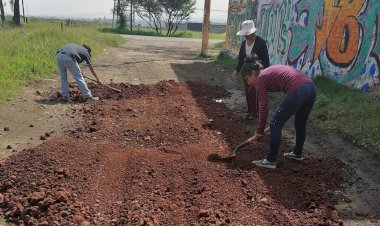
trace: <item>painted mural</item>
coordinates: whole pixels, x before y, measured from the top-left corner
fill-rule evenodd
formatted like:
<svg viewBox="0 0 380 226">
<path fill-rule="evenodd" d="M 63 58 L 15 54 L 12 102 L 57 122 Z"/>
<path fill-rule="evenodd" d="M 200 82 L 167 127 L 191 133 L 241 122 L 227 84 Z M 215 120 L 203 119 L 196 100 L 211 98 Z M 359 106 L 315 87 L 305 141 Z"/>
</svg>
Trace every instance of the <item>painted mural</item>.
<svg viewBox="0 0 380 226">
<path fill-rule="evenodd" d="M 379 87 L 380 49 L 380 0 L 374 0 L 244 0 L 230 0 L 228 24 L 228 47 L 238 48 L 242 40 L 236 33 L 244 20 L 252 19 L 259 29 L 257 34 L 267 41 L 270 56 L 271 64 L 287 64 L 299 69 L 311 77 L 320 74 L 332 77 L 340 83 L 357 88 L 364 92 Z"/>
</svg>

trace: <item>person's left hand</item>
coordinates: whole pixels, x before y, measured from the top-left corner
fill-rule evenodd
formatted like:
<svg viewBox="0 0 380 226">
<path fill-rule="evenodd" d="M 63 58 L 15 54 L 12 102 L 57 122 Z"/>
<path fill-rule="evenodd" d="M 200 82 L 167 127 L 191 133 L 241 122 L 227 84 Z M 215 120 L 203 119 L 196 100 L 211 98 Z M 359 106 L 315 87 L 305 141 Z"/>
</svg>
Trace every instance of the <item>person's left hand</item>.
<svg viewBox="0 0 380 226">
<path fill-rule="evenodd" d="M 254 136 L 253 136 L 247 140 L 249 141 L 247 142 L 251 143 L 256 140 L 259 140 L 262 136 L 263 138 L 264 134 L 260 134 L 256 132 L 255 132 Z"/>
</svg>

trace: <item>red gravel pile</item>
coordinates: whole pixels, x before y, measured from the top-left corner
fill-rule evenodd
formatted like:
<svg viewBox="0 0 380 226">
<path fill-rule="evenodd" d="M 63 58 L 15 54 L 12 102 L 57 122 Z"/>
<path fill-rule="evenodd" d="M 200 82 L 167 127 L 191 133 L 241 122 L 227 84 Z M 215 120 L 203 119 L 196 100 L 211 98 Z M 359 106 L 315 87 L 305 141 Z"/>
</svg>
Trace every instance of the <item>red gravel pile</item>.
<svg viewBox="0 0 380 226">
<path fill-rule="evenodd" d="M 229 163 L 208 160 L 210 155 L 228 156 L 235 145 L 252 135 L 253 125 L 248 125 L 222 103 L 213 100 L 230 95 L 225 89 L 201 83 L 177 83 L 173 81 L 166 81 L 153 85 L 141 85 L 111 84 L 123 92 L 118 94 L 94 84 L 89 85 L 95 95 L 100 96 L 100 101 L 83 104 L 83 109 L 72 114 L 84 116 L 83 123 L 61 137 L 50 140 L 30 150 L 25 150 L 10 157 L 0 164 L 0 216 L 20 225 L 206 225 L 338 225 L 342 222 L 333 207 L 334 202 L 333 191 L 341 185 L 343 164 L 331 159 L 307 159 L 301 163 L 279 157 L 279 169 L 273 170 L 258 169 L 251 164 L 252 160 L 264 157 L 268 144 L 267 138 L 243 149 L 235 160 Z M 280 151 L 289 151 L 290 145 L 284 140 Z"/>
</svg>

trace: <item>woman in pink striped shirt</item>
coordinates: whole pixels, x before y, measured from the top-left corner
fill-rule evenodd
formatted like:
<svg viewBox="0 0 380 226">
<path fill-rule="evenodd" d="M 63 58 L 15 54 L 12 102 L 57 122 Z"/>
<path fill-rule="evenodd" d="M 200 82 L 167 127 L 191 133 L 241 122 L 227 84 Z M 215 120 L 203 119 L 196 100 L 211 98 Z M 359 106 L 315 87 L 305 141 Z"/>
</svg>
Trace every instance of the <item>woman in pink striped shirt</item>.
<svg viewBox="0 0 380 226">
<path fill-rule="evenodd" d="M 256 55 L 250 58 L 247 58 L 242 70 L 244 77 L 249 85 L 254 85 L 256 89 L 257 98 L 259 106 L 259 120 L 253 137 L 249 138 L 249 143 L 263 136 L 268 114 L 268 92 L 283 92 L 287 95 L 279 105 L 272 119 L 269 124 L 270 130 L 270 149 L 265 159 L 252 162 L 258 166 L 268 168 L 276 169 L 276 162 L 281 140 L 281 130 L 287 120 L 293 115 L 295 115 L 294 124 L 296 132 L 296 143 L 294 149 L 290 152 L 283 155 L 296 160 L 303 160 L 302 153 L 303 147 L 306 137 L 306 123 L 309 115 L 313 107 L 316 97 L 316 92 L 312 80 L 303 73 L 292 67 L 284 65 L 274 65 L 262 70 L 262 65 L 256 59 Z"/>
</svg>

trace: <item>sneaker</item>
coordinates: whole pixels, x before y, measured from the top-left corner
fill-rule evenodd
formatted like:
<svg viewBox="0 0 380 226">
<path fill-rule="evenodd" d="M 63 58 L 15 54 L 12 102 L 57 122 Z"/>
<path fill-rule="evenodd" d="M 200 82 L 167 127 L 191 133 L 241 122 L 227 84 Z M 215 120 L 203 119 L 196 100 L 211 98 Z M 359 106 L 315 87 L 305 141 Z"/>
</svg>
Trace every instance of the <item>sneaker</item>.
<svg viewBox="0 0 380 226">
<path fill-rule="evenodd" d="M 276 168 L 276 162 L 271 162 L 265 159 L 261 160 L 258 160 L 252 161 L 252 163 L 260 167 L 274 169 Z"/>
<path fill-rule="evenodd" d="M 245 116 L 245 119 L 248 120 L 255 120 L 257 117 L 253 115 L 248 114 L 248 115 Z"/>
<path fill-rule="evenodd" d="M 284 152 L 284 156 L 298 161 L 302 161 L 304 159 L 303 157 L 296 154 L 292 151 L 291 152 L 285 153 Z"/>
<path fill-rule="evenodd" d="M 86 100 L 89 101 L 95 101 L 99 100 L 99 97 L 89 96 L 91 97 L 86 97 Z"/>
</svg>

